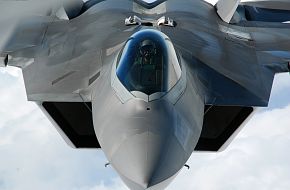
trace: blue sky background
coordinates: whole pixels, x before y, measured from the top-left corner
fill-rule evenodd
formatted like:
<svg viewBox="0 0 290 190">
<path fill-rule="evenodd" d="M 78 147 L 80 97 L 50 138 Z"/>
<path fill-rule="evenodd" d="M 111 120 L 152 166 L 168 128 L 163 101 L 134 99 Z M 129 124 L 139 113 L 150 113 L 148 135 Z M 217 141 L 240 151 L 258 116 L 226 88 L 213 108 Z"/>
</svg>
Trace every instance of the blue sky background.
<svg viewBox="0 0 290 190">
<path fill-rule="evenodd" d="M 123 190 L 127 189 L 112 168 L 105 168 L 106 159 L 101 150 L 81 150 L 73 149 L 68 146 L 43 114 L 34 103 L 27 101 L 21 71 L 15 68 L 0 68 L 0 166 L 0 190 L 32 190 L 36 189 L 49 190 Z M 276 77 L 270 102 L 269 108 L 259 109 L 242 131 L 224 152 L 218 153 L 194 153 L 188 162 L 191 167 L 190 171 L 184 168 L 167 190 L 174 190 L 178 189 L 187 190 L 221 190 L 228 189 L 243 190 L 247 189 L 280 190 L 290 189 L 290 155 L 289 151 L 290 141 L 290 74 L 283 74 Z"/>
</svg>

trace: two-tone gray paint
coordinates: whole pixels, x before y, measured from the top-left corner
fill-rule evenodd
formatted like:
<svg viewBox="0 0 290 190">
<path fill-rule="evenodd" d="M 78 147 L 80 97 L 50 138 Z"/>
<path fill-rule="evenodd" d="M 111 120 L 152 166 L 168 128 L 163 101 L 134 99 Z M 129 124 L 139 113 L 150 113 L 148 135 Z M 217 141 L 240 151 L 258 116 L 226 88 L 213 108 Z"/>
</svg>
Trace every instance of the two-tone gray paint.
<svg viewBox="0 0 290 190">
<path fill-rule="evenodd" d="M 63 7 L 38 16 L 27 14 L 21 18 L 17 18 L 5 28 L 0 27 L 0 66 L 10 65 L 22 68 L 28 100 L 37 102 L 43 110 L 42 102 L 91 102 L 93 123 L 96 137 L 109 161 L 125 183 L 133 190 L 152 189 L 164 189 L 173 179 L 181 169 L 195 149 L 201 136 L 204 116 L 211 107 L 205 111 L 205 106 L 267 106 L 275 73 L 289 71 L 289 57 L 281 56 L 281 52 L 287 55 L 290 50 L 290 26 L 280 23 L 256 22 L 248 22 L 235 11 L 234 21 L 229 24 L 221 19 L 212 5 L 200 0 L 161 0 L 151 4 L 136 0 L 109 0 L 99 1 L 91 0 L 84 5 L 77 3 L 75 9 Z M 126 41 L 137 32 L 148 29 L 158 31 L 166 35 L 173 43 L 181 70 L 181 76 L 178 82 L 169 92 L 153 97 L 128 92 L 116 75 L 116 63 Z M 125 20 L 131 16 L 135 16 L 148 21 L 144 27 L 141 22 L 136 25 L 126 25 Z M 152 24 L 162 16 L 174 20 L 174 27 Z M 70 146 L 74 145 L 54 120 L 48 116 Z"/>
</svg>

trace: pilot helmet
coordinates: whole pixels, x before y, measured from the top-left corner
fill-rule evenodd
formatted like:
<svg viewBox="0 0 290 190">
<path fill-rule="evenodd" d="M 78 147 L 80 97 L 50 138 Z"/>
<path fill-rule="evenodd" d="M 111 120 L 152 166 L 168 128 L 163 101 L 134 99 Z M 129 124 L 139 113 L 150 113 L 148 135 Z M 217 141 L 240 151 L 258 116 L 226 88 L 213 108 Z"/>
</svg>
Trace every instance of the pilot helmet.
<svg viewBox="0 0 290 190">
<path fill-rule="evenodd" d="M 156 47 L 155 43 L 150 40 L 147 39 L 147 40 L 142 41 L 140 45 L 140 54 L 145 58 L 149 58 L 155 55 L 156 53 Z"/>
</svg>

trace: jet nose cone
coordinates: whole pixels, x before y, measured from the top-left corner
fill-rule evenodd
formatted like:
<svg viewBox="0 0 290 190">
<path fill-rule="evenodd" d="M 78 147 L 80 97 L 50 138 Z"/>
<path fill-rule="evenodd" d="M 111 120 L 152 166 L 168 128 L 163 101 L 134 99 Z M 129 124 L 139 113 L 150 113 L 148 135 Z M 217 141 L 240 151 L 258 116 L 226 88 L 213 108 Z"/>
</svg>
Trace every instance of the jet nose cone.
<svg viewBox="0 0 290 190">
<path fill-rule="evenodd" d="M 196 144 L 201 131 L 199 128 L 188 124 L 184 118 L 175 111 L 174 106 L 165 101 L 157 101 L 152 103 L 148 103 L 141 100 L 132 100 L 114 110 L 113 118 L 109 116 L 104 119 L 103 126 L 95 127 L 96 134 L 103 150 L 111 164 L 129 188 L 133 190 L 141 190 L 148 189 L 153 190 L 157 189 L 159 190 L 163 189 L 168 185 L 185 163 L 191 154 Z"/>
<path fill-rule="evenodd" d="M 125 104 L 119 113 L 124 114 L 118 122 L 108 121 L 113 123 L 106 123 L 108 127 L 103 132 L 108 138 L 99 139 L 102 144 L 102 148 L 113 166 L 127 185 L 133 190 L 137 190 L 152 189 L 152 186 L 158 185 L 159 190 L 163 188 L 173 180 L 174 176 L 182 167 L 191 154 L 192 150 L 187 149 L 187 142 L 191 142 L 192 146 L 188 146 L 193 148 L 196 141 L 191 138 L 200 135 L 200 132 L 193 131 L 193 129 L 181 122 L 181 119 L 175 111 L 173 106 L 165 102 L 161 102 L 152 104 L 145 103 L 144 101 L 135 102 Z M 108 136 L 114 134 L 114 138 Z M 160 188 L 161 182 L 164 187 Z"/>
<path fill-rule="evenodd" d="M 135 183 L 142 189 L 148 188 L 151 184 L 152 179 L 156 171 L 160 167 L 162 160 L 162 155 L 166 153 L 167 149 L 167 141 L 166 136 L 169 132 L 165 131 L 165 134 L 159 133 L 158 130 L 152 131 L 151 127 L 143 119 L 139 119 L 138 123 L 143 125 L 144 131 L 141 133 L 136 134 L 130 137 L 124 142 L 120 146 L 113 156 L 111 161 L 113 165 L 116 169 L 122 176 L 123 180 L 131 183 Z M 132 188 L 136 190 L 136 187 Z"/>
</svg>

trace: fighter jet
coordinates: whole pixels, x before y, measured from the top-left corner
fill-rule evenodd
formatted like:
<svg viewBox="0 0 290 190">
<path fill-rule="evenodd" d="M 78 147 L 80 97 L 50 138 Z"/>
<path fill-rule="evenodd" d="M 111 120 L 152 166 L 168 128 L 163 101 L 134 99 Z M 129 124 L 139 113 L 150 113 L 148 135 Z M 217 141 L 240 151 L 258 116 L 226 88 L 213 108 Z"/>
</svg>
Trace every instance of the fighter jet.
<svg viewBox="0 0 290 190">
<path fill-rule="evenodd" d="M 267 107 L 275 73 L 289 72 L 290 50 L 290 2 L 286 0 L 255 0 L 240 2 L 240 0 L 219 0 L 215 6 L 201 0 L 158 0 L 150 3 L 140 0 L 91 0 L 84 2 L 80 0 L 71 0 L 67 2 L 41 6 L 43 2 L 34 7 L 36 1 L 0 1 L 1 18 L 7 18 L 0 28 L 0 66 L 14 66 L 22 69 L 28 101 L 36 102 L 56 128 L 67 144 L 74 148 L 84 148 L 101 149 L 107 157 L 108 161 L 128 187 L 133 190 L 158 190 L 165 189 L 181 170 L 193 152 L 218 152 L 224 150 L 254 112 L 256 107 Z"/>
</svg>

